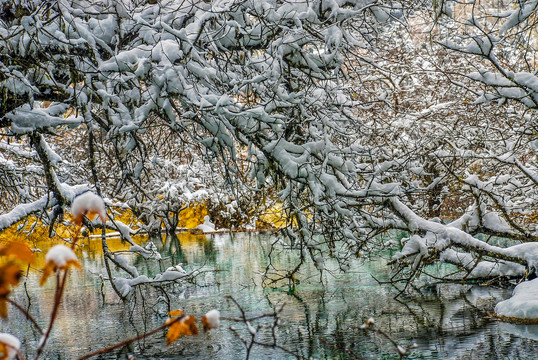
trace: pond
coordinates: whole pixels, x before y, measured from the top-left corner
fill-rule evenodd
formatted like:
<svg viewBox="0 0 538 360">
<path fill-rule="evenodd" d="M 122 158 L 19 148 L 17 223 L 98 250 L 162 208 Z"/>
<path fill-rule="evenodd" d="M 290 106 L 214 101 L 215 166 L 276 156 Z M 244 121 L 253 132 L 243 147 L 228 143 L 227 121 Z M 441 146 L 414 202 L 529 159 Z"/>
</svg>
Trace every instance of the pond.
<svg viewBox="0 0 538 360">
<path fill-rule="evenodd" d="M 63 303 L 44 359 L 72 359 L 140 334 L 164 324 L 169 309 L 180 309 L 199 317 L 211 309 L 219 309 L 223 317 L 240 318 L 241 312 L 227 296 L 232 296 L 250 317 L 265 314 L 283 305 L 276 333 L 279 346 L 305 358 L 322 359 L 399 359 L 394 346 L 381 336 L 362 330 L 361 325 L 371 317 L 379 328 L 404 347 L 416 343 L 408 357 L 412 359 L 535 359 L 538 352 L 538 326 L 509 324 L 493 320 L 488 317 L 495 303 L 511 294 L 509 290 L 475 285 L 440 284 L 423 287 L 417 296 L 394 299 L 395 289 L 387 285 L 381 285 L 373 278 L 382 279 L 387 276 L 386 255 L 353 263 L 348 273 L 335 276 L 326 271 L 322 275 L 311 265 L 306 265 L 297 277 L 299 281 L 293 293 L 286 282 L 263 287 L 263 274 L 267 266 L 267 254 L 277 235 L 252 233 L 197 235 L 184 233 L 177 236 L 151 240 L 162 253 L 164 259 L 146 261 L 134 255 L 122 255 L 132 264 L 137 266 L 141 274 L 153 275 L 161 268 L 181 263 L 185 271 L 200 270 L 193 283 L 182 283 L 162 289 L 139 288 L 129 301 L 123 302 L 118 299 L 108 283 L 101 281 L 105 274 L 100 239 L 85 240 L 82 247 L 76 250 L 84 269 L 71 272 Z M 194 337 L 184 337 L 166 347 L 164 331 L 99 357 L 103 359 L 126 359 L 132 354 L 138 359 L 240 359 L 246 357 L 246 348 L 238 337 L 248 340 L 251 336 L 246 324 L 223 321 L 220 328 Z M 31 270 L 25 284 L 15 290 L 12 298 L 26 306 L 42 325 L 46 325 L 54 294 L 54 281 L 50 278 L 44 288 L 38 287 L 40 273 Z M 13 334 L 21 340 L 24 355 L 31 359 L 40 337 L 19 312 L 11 307 L 9 320 L 0 322 L 0 331 Z M 284 350 L 255 345 L 250 352 L 250 359 L 287 359 L 295 358 Z M 258 331 L 255 338 L 261 342 L 270 342 L 272 318 L 265 318 L 251 323 Z M 273 253 L 272 264 L 276 267 L 288 267 L 298 261 L 294 252 Z M 116 239 L 108 239 L 111 249 L 128 248 Z M 48 244 L 44 241 L 34 244 L 44 250 Z"/>
</svg>

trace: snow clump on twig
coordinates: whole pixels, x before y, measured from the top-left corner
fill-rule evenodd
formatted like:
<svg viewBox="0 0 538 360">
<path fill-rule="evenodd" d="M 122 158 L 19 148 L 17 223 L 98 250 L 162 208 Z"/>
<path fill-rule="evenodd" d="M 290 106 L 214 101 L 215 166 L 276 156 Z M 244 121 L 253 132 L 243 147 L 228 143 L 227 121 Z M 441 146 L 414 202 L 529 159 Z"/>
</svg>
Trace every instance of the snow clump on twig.
<svg viewBox="0 0 538 360">
<path fill-rule="evenodd" d="M 100 219 L 103 224 L 107 223 L 106 222 L 106 215 L 105 204 L 102 198 L 98 195 L 89 191 L 76 197 L 73 201 L 71 206 L 71 210 L 73 215 L 73 221 L 78 225 L 82 224 L 82 221 L 84 216 L 88 217 L 88 219 L 93 220 L 98 215 Z"/>
<path fill-rule="evenodd" d="M 42 270 L 42 276 L 40 282 L 40 286 L 44 285 L 49 276 L 59 270 L 66 270 L 71 267 L 81 268 L 81 265 L 72 249 L 71 249 L 64 245 L 59 244 L 52 247 L 47 253 L 45 259 L 46 260 L 45 265 Z"/>
<path fill-rule="evenodd" d="M 47 263 L 52 262 L 57 268 L 64 268 L 69 263 L 74 261 L 79 262 L 73 250 L 64 245 L 60 245 L 56 245 L 51 248 L 47 253 L 45 259 Z"/>
<path fill-rule="evenodd" d="M 203 327 L 205 331 L 212 329 L 218 328 L 220 324 L 220 313 L 218 310 L 214 309 L 209 311 L 203 316 L 202 317 L 202 321 Z"/>
</svg>

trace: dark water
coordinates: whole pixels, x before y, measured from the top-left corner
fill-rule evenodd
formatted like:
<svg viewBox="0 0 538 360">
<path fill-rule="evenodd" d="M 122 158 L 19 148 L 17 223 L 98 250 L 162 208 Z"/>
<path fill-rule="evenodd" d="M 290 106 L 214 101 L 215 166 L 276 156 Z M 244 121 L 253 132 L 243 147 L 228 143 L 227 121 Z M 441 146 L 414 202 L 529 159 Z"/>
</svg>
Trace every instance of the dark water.
<svg viewBox="0 0 538 360">
<path fill-rule="evenodd" d="M 71 273 L 68 286 L 45 358 L 50 359 L 72 359 L 143 333 L 164 323 L 169 309 L 180 309 L 199 317 L 214 307 L 225 317 L 239 318 L 242 312 L 226 297 L 232 295 L 249 316 L 263 315 L 284 304 L 276 332 L 278 345 L 305 358 L 322 359 L 399 359 L 394 346 L 381 336 L 360 329 L 360 325 L 370 317 L 375 318 L 376 326 L 404 347 L 415 342 L 418 347 L 409 352 L 410 359 L 538 359 L 538 326 L 508 324 L 492 320 L 487 316 L 496 302 L 509 296 L 510 291 L 480 286 L 444 284 L 422 287 L 416 295 L 394 299 L 395 290 L 389 286 L 377 284 L 372 275 L 379 279 L 387 276 L 386 260 L 381 256 L 366 262 L 352 264 L 350 272 L 336 277 L 327 272 L 322 275 L 311 265 L 305 266 L 297 277 L 300 282 L 292 293 L 286 281 L 263 287 L 269 249 L 276 236 L 255 234 L 190 235 L 184 234 L 176 238 L 166 238 L 154 242 L 165 256 L 161 261 L 148 260 L 126 254 L 125 259 L 138 267 L 141 274 L 153 275 L 161 269 L 181 262 L 187 272 L 198 268 L 201 272 L 195 279 L 196 284 L 182 283 L 157 289 L 142 286 L 126 303 L 119 301 L 108 284 L 103 285 L 99 274 L 105 274 L 100 248 L 100 240 L 91 240 L 77 253 L 83 264 L 83 270 Z M 166 348 L 164 331 L 100 357 L 108 359 L 124 359 L 131 353 L 138 359 L 240 359 L 246 357 L 246 349 L 239 337 L 248 343 L 252 337 L 244 324 L 223 321 L 221 328 L 195 337 L 184 337 Z M 44 290 L 37 286 L 39 274 L 31 270 L 25 289 L 20 285 L 12 296 L 16 301 L 29 306 L 29 310 L 44 327 L 47 322 L 54 292 L 54 281 L 50 279 Z M 10 319 L 0 323 L 0 331 L 14 334 L 22 341 L 24 355 L 31 360 L 40 337 L 16 310 L 10 308 Z M 284 359 L 295 358 L 283 350 L 261 346 L 252 346 L 250 359 Z M 255 337 L 258 342 L 271 342 L 271 317 L 251 322 L 252 327 L 260 327 Z M 288 268 L 298 261 L 296 253 L 273 253 L 272 264 L 278 268 Z"/>
</svg>

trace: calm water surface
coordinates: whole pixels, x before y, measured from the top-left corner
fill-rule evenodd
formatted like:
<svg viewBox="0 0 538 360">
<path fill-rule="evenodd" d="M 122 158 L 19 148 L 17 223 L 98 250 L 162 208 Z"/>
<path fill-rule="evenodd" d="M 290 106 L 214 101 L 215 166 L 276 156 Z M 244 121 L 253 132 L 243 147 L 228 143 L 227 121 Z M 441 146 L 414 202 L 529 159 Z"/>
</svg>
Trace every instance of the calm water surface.
<svg viewBox="0 0 538 360">
<path fill-rule="evenodd" d="M 165 237 L 152 241 L 165 256 L 161 261 L 144 259 L 126 253 L 122 255 L 129 263 L 137 266 L 141 274 L 154 275 L 160 270 L 181 262 L 186 271 L 200 269 L 202 273 L 195 278 L 196 284 L 184 283 L 159 289 L 140 288 L 128 303 L 119 301 L 108 284 L 101 281 L 105 273 L 99 239 L 87 240 L 77 253 L 83 265 L 83 270 L 71 273 L 68 287 L 45 359 L 74 359 L 87 353 L 143 333 L 164 323 L 169 309 L 180 309 L 199 317 L 212 308 L 220 309 L 222 316 L 238 318 L 240 314 L 237 308 L 226 296 L 233 296 L 248 314 L 253 316 L 271 312 L 274 307 L 285 303 L 278 329 L 279 345 L 306 358 L 321 359 L 399 359 L 392 345 L 384 339 L 359 328 L 367 318 L 374 317 L 377 326 L 404 346 L 415 343 L 419 346 L 409 354 L 411 359 L 538 359 L 538 326 L 508 324 L 491 320 L 487 316 L 496 302 L 509 296 L 510 291 L 488 287 L 447 284 L 424 287 L 415 296 L 393 299 L 396 292 L 391 286 L 379 285 L 373 277 L 381 279 L 387 276 L 386 259 L 382 256 L 352 264 L 350 273 L 336 277 L 327 272 L 321 276 L 313 266 L 305 266 L 297 278 L 301 281 L 292 295 L 286 283 L 262 287 L 270 244 L 276 240 L 275 234 L 230 234 L 202 235 L 180 234 L 177 238 Z M 166 348 L 163 332 L 105 355 L 101 359 L 126 359 L 130 353 L 139 359 L 245 359 L 246 349 L 236 335 L 248 339 L 250 335 L 244 325 L 224 321 L 221 328 L 196 337 L 185 337 Z M 39 273 L 31 271 L 25 286 L 18 286 L 12 298 L 26 306 L 42 325 L 46 324 L 54 293 L 54 282 L 51 278 L 43 289 L 38 287 Z M 0 331 L 14 334 L 22 341 L 25 355 L 31 359 L 40 337 L 12 307 L 9 320 L 0 322 Z M 254 346 L 251 353 L 251 359 L 287 359 L 293 357 L 281 350 Z M 296 254 L 274 253 L 272 264 L 279 268 L 289 267 L 297 262 Z M 269 341 L 267 330 L 261 329 L 255 337 L 260 341 Z M 112 248 L 119 249 L 123 246 L 116 240 L 109 240 Z M 269 326 L 261 320 L 252 326 Z M 47 245 L 43 242 L 35 245 L 44 250 Z"/>
</svg>

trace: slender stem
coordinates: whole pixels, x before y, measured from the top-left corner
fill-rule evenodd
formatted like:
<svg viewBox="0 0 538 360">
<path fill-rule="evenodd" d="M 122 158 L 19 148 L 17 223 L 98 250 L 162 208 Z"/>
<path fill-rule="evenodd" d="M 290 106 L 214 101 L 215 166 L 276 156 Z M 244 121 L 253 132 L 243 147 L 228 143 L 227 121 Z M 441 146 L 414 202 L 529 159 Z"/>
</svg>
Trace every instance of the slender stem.
<svg viewBox="0 0 538 360">
<path fill-rule="evenodd" d="M 32 322 L 32 323 L 37 329 L 40 333 L 41 335 L 43 334 L 43 330 L 42 329 L 33 317 L 29 314 L 27 310 L 25 309 L 20 305 L 14 301 L 8 298 L 7 301 L 15 307 L 21 312 L 25 315 L 26 318 Z"/>
<path fill-rule="evenodd" d="M 128 339 L 116 344 L 87 354 L 77 359 L 77 360 L 81 360 L 90 358 L 98 355 L 107 353 L 111 351 L 147 337 L 152 335 L 164 329 L 181 320 L 183 317 L 178 317 L 173 320 L 162 325 L 148 332 L 132 338 Z"/>
<path fill-rule="evenodd" d="M 78 241 L 78 236 L 81 230 L 82 225 L 77 225 L 74 236 L 71 243 L 71 249 L 74 250 L 76 245 L 77 239 Z"/>
<path fill-rule="evenodd" d="M 380 335 L 384 337 L 389 341 L 390 341 L 397 351 L 400 357 L 400 359 L 403 359 L 405 355 L 405 351 L 403 354 L 400 349 L 401 348 L 397 342 L 391 338 L 388 334 L 383 331 L 379 329 L 371 328 L 366 328 L 363 330 L 371 331 Z"/>
<path fill-rule="evenodd" d="M 41 339 L 40 344 L 36 352 L 35 360 L 39 358 L 43 352 L 44 348 L 45 347 L 51 332 L 54 323 L 57 317 L 59 307 L 64 290 L 67 276 L 68 272 L 67 268 L 63 273 L 60 281 L 60 273 L 57 274 L 57 284 L 54 303 L 49 324 L 46 332 Z"/>
<path fill-rule="evenodd" d="M 331 343 L 325 339 L 320 337 L 321 338 L 319 338 L 322 343 L 327 345 L 331 347 L 336 350 L 342 351 L 351 356 L 355 359 L 358 360 L 364 360 L 364 358 L 360 357 L 354 353 L 349 349 L 346 349 L 339 346 Z"/>
</svg>

